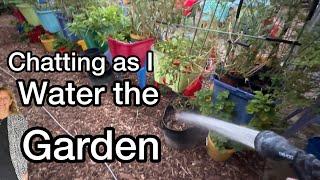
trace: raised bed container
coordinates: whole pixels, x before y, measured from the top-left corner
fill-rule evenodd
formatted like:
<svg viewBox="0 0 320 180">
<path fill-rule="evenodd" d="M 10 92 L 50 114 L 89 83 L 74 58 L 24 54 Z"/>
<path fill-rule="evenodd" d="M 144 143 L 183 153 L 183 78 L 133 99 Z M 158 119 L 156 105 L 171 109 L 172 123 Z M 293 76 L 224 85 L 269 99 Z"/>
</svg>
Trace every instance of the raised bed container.
<svg viewBox="0 0 320 180">
<path fill-rule="evenodd" d="M 217 79 L 213 79 L 214 85 L 214 87 L 213 104 L 220 92 L 227 91 L 229 92 L 229 97 L 235 104 L 235 113 L 232 119 L 234 123 L 238 124 L 247 125 L 250 121 L 252 119 L 252 115 L 248 114 L 246 108 L 250 100 L 254 99 L 254 95 L 250 93 L 244 91 L 238 88 L 236 88 L 232 86 L 222 82 Z"/>
</svg>

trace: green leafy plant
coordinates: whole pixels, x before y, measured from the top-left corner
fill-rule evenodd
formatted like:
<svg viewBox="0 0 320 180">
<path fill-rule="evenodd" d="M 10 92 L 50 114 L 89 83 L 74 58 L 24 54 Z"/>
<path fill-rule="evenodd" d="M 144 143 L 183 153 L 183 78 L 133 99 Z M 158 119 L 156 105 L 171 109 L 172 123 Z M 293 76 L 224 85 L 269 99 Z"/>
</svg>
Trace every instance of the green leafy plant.
<svg viewBox="0 0 320 180">
<path fill-rule="evenodd" d="M 105 42 L 107 37 L 112 36 L 112 37 L 121 38 L 118 40 L 122 40 L 130 34 L 130 28 L 128 18 L 124 14 L 121 9 L 117 6 L 109 6 L 107 7 L 91 7 L 87 9 L 82 13 L 75 15 L 73 22 L 69 24 L 70 31 L 74 33 L 79 36 L 87 35 L 88 34 L 93 36 L 95 41 L 99 43 L 102 46 Z"/>
<path fill-rule="evenodd" d="M 222 119 L 225 120 L 229 121 L 231 118 L 233 114 L 235 106 L 234 102 L 232 102 L 229 98 L 229 92 L 227 91 L 222 91 L 224 92 L 220 92 L 216 99 L 214 106 L 214 109 L 213 114 L 217 117 Z"/>
<path fill-rule="evenodd" d="M 186 39 L 180 38 L 174 38 L 172 39 L 167 41 L 163 41 L 156 44 L 156 49 L 164 54 L 163 58 L 161 60 L 161 67 L 160 76 L 164 76 L 168 74 L 172 76 L 171 82 L 167 82 L 168 84 L 172 84 L 174 82 L 178 80 L 178 76 L 182 73 L 183 74 L 187 74 L 194 73 L 198 72 L 202 70 L 203 62 L 205 58 L 202 56 L 198 56 L 192 55 L 189 53 L 189 49 L 191 44 L 191 41 Z"/>
<path fill-rule="evenodd" d="M 79 45 L 75 44 L 77 43 L 72 42 L 67 39 L 63 38 L 58 38 L 58 39 L 54 41 L 53 46 L 54 50 L 57 51 L 62 48 L 66 49 L 64 50 L 72 51 L 77 50 L 79 49 Z"/>
<path fill-rule="evenodd" d="M 53 35 L 45 33 L 46 34 L 42 34 L 40 37 L 41 40 L 47 40 L 52 39 L 55 37 Z"/>
<path fill-rule="evenodd" d="M 254 99 L 250 101 L 247 107 L 247 111 L 248 113 L 253 115 L 253 119 L 251 121 L 249 125 L 259 130 L 268 130 L 273 127 L 274 127 L 276 122 L 278 121 L 277 116 L 273 99 L 271 95 L 269 94 L 265 94 L 265 95 L 260 91 L 256 91 L 255 94 Z"/>
<path fill-rule="evenodd" d="M 190 104 L 198 108 L 201 114 L 208 116 L 211 116 L 213 113 L 214 106 L 212 102 L 212 100 L 213 90 L 207 89 L 203 89 L 197 92 L 196 91 L 195 98 L 191 100 L 190 99 Z"/>
</svg>

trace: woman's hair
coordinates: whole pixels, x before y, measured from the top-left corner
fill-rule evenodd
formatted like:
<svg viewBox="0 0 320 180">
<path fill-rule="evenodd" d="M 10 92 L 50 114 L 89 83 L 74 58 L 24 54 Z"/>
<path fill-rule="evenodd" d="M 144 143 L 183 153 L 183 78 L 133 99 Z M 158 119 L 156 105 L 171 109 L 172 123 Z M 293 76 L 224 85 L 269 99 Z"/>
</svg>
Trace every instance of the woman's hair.
<svg viewBox="0 0 320 180">
<path fill-rule="evenodd" d="M 19 114 L 19 111 L 16 101 L 13 91 L 8 87 L 4 86 L 0 86 L 0 91 L 4 91 L 8 93 L 10 98 L 12 101 L 11 106 L 10 104 L 9 110 L 11 114 Z"/>
</svg>

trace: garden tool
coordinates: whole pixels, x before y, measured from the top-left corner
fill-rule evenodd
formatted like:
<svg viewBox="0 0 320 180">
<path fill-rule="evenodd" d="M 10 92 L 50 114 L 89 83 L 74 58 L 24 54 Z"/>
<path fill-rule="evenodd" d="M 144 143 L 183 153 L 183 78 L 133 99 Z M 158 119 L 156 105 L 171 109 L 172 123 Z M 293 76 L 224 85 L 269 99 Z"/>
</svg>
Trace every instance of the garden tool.
<svg viewBox="0 0 320 180">
<path fill-rule="evenodd" d="M 291 162 L 299 177 L 301 179 L 309 180 L 313 179 L 320 179 L 320 160 L 316 159 L 314 155 L 305 153 L 304 151 L 296 147 L 289 143 L 287 139 L 271 131 L 260 131 L 262 132 L 245 127 L 223 121 L 212 117 L 208 117 L 191 113 L 184 112 L 177 114 L 177 119 L 179 119 L 192 124 L 204 127 L 212 131 L 214 131 L 230 139 L 255 149 L 258 153 L 264 157 L 269 158 L 275 160 L 287 160 Z"/>
</svg>

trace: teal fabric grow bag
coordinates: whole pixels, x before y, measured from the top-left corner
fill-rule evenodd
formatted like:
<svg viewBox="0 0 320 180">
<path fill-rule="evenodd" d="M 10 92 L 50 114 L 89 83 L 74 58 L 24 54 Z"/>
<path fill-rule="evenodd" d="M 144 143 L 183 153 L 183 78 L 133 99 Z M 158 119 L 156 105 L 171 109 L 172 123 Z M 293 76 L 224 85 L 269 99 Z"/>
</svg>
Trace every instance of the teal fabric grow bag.
<svg viewBox="0 0 320 180">
<path fill-rule="evenodd" d="M 227 19 L 229 15 L 229 12 L 232 7 L 233 2 L 224 2 L 218 1 L 218 2 L 215 0 L 211 0 L 213 1 L 207 1 L 204 7 L 203 14 L 204 12 L 202 19 L 206 21 L 210 21 L 213 15 L 214 12 L 214 19 L 220 22 L 225 22 Z"/>
<path fill-rule="evenodd" d="M 39 18 L 41 23 L 45 30 L 49 31 L 51 33 L 56 33 L 62 30 L 59 22 L 56 16 L 56 15 L 55 11 L 51 10 L 47 10 L 45 11 L 37 11 L 37 14 Z"/>
<path fill-rule="evenodd" d="M 213 104 L 220 92 L 227 91 L 230 93 L 229 96 L 230 100 L 235 103 L 235 106 L 234 115 L 232 119 L 234 123 L 243 125 L 247 125 L 250 121 L 252 119 L 252 115 L 248 114 L 246 108 L 250 100 L 254 99 L 254 95 L 237 88 L 231 86 L 216 79 L 213 79 L 214 83 L 214 87 Z"/>
</svg>

